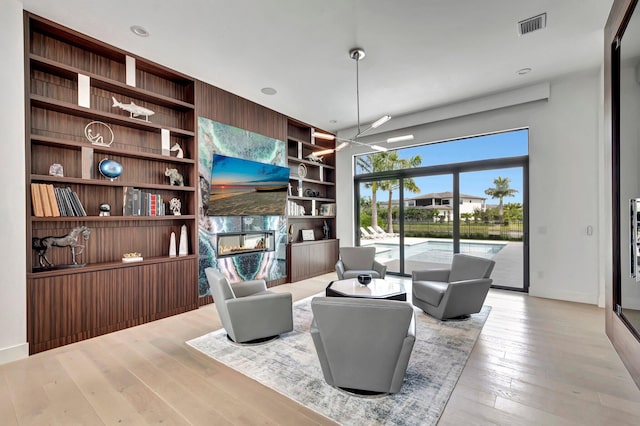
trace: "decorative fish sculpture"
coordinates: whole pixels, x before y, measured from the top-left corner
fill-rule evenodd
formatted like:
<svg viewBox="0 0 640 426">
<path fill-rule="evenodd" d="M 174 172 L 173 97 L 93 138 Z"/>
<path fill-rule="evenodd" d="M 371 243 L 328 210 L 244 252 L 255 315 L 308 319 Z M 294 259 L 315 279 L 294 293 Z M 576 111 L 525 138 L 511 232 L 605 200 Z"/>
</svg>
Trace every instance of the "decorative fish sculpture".
<svg viewBox="0 0 640 426">
<path fill-rule="evenodd" d="M 310 161 L 318 163 L 320 163 L 323 161 L 323 157 L 321 156 L 317 156 L 316 154 L 312 153 L 305 157 Z"/>
<path fill-rule="evenodd" d="M 130 118 L 135 118 L 141 116 L 145 116 L 145 121 L 149 121 L 149 116 L 153 115 L 155 112 L 149 109 L 139 106 L 132 102 L 128 104 L 124 104 L 120 102 L 114 97 L 112 96 L 113 103 L 112 107 L 118 107 L 130 113 Z"/>
</svg>

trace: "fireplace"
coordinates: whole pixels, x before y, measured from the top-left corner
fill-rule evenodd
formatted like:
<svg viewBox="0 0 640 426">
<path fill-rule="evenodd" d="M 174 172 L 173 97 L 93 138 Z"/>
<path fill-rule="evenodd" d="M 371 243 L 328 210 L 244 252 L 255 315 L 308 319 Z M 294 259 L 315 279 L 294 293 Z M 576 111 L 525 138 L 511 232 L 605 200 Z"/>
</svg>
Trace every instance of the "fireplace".
<svg viewBox="0 0 640 426">
<path fill-rule="evenodd" d="M 275 231 L 247 231 L 249 232 L 225 233 L 217 234 L 217 254 L 218 258 L 250 253 L 275 251 Z"/>
</svg>

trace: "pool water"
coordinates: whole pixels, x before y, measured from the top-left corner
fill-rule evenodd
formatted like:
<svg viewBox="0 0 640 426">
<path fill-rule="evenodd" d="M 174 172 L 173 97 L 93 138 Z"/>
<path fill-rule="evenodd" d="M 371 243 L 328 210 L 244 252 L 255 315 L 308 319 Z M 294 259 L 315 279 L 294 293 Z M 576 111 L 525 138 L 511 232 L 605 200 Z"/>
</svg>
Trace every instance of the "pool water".
<svg viewBox="0 0 640 426">
<path fill-rule="evenodd" d="M 453 242 L 445 240 L 431 240 L 409 245 L 405 245 L 405 260 L 421 261 L 450 264 L 453 256 Z M 488 242 L 460 242 L 460 253 L 492 259 L 500 250 L 506 246 L 506 243 Z M 395 259 L 399 259 L 399 245 L 382 244 L 376 243 L 377 253 L 375 257 L 381 261 Z"/>
</svg>

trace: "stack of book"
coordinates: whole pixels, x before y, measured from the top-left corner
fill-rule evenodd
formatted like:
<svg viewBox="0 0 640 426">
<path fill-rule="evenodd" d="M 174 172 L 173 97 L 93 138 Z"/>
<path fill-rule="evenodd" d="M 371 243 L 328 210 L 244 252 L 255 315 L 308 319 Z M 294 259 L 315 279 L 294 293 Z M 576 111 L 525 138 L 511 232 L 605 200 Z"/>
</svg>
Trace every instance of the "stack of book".
<svg viewBox="0 0 640 426">
<path fill-rule="evenodd" d="M 132 187 L 123 187 L 123 216 L 165 216 L 165 205 L 162 197 L 160 194 L 145 192 Z"/>
<path fill-rule="evenodd" d="M 45 184 L 31 183 L 31 191 L 33 214 L 36 217 L 84 216 L 88 216 L 77 194 L 69 188 L 59 188 L 49 184 Z"/>
</svg>

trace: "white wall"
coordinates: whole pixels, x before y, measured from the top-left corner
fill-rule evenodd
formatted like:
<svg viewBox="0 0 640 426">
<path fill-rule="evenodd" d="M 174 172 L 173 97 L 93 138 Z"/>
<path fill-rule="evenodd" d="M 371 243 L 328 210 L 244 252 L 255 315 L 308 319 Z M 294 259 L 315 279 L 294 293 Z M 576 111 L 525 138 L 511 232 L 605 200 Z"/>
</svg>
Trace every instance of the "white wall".
<svg viewBox="0 0 640 426">
<path fill-rule="evenodd" d="M 2 208 L 0 208 L 0 278 L 0 364 L 28 356 L 28 347 L 26 343 L 26 318 L 25 209 L 24 99 L 24 85 L 22 3 L 17 0 L 2 0 L 0 4 L 0 52 L 2 52 L 2 66 L 0 66 L 0 91 L 2 99 L 0 103 L 0 128 L 2 132 L 0 163 L 0 182 L 2 182 Z"/>
<path fill-rule="evenodd" d="M 600 217 L 609 206 L 599 201 L 599 181 L 602 169 L 601 150 L 601 80 L 599 70 L 569 75 L 552 82 L 548 101 L 538 101 L 431 123 L 408 128 L 415 136 L 412 145 L 529 126 L 530 193 L 530 295 L 594 304 L 598 303 L 601 276 L 599 252 L 600 234 L 609 230 L 600 229 Z M 352 156 L 363 151 L 357 147 L 339 151 L 337 159 L 337 184 L 340 189 L 337 199 L 339 221 L 337 234 L 342 246 L 353 244 L 353 209 Z M 587 226 L 593 227 L 593 236 L 587 235 Z M 387 135 L 377 135 L 378 140 Z M 404 134 L 406 130 L 393 133 Z"/>
</svg>

